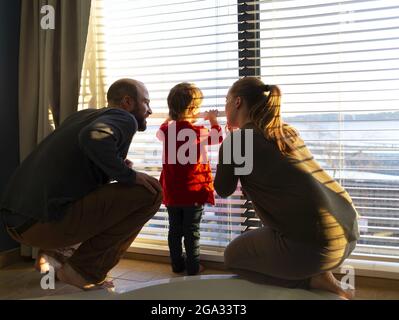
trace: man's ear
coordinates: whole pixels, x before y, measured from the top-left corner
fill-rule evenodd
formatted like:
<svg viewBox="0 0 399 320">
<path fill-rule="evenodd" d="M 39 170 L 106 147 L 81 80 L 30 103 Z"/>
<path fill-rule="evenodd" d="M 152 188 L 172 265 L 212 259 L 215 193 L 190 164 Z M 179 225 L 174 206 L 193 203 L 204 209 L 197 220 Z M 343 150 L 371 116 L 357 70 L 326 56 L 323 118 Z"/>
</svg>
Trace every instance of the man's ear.
<svg viewBox="0 0 399 320">
<path fill-rule="evenodd" d="M 242 104 L 242 100 L 241 97 L 237 96 L 239 97 L 236 97 L 235 103 L 235 107 L 238 109 L 240 108 Z"/>
<path fill-rule="evenodd" d="M 135 106 L 135 102 L 133 98 L 127 95 L 122 98 L 122 107 L 126 110 L 130 112 L 134 110 Z"/>
</svg>

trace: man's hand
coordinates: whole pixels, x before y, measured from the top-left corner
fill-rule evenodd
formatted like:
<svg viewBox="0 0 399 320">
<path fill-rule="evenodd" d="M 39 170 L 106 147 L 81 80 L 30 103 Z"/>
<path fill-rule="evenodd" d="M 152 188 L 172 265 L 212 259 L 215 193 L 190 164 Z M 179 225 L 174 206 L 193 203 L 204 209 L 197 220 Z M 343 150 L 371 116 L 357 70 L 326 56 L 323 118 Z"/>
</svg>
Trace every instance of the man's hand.
<svg viewBox="0 0 399 320">
<path fill-rule="evenodd" d="M 137 172 L 136 175 L 136 184 L 141 185 L 142 185 L 146 188 L 152 193 L 155 194 L 158 192 L 162 192 L 162 188 L 161 185 L 157 179 L 147 174 L 141 172 Z"/>
<path fill-rule="evenodd" d="M 125 165 L 131 169 L 133 168 L 133 162 L 130 160 L 126 158 L 124 161 Z"/>
</svg>

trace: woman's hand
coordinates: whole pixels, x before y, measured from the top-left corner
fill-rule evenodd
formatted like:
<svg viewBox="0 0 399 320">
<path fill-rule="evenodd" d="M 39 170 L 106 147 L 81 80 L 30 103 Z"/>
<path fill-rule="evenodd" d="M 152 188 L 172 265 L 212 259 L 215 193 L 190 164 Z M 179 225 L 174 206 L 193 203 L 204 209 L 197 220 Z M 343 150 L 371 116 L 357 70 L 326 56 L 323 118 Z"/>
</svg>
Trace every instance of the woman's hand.
<svg viewBox="0 0 399 320">
<path fill-rule="evenodd" d="M 226 131 L 231 132 L 236 131 L 234 130 L 240 129 L 238 127 L 234 127 L 227 124 L 225 128 Z"/>
</svg>

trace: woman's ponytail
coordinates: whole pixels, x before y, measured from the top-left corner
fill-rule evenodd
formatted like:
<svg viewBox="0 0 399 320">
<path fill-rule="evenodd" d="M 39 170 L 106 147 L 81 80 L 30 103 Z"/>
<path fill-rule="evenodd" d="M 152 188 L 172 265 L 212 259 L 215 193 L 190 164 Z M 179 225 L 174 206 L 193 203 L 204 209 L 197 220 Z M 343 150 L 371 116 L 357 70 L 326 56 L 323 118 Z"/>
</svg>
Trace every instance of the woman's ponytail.
<svg viewBox="0 0 399 320">
<path fill-rule="evenodd" d="M 249 110 L 249 116 L 251 120 L 259 130 L 263 132 L 266 138 L 275 142 L 281 152 L 286 155 L 290 154 L 294 148 L 294 143 L 298 134 L 296 130 L 286 124 L 284 124 L 281 118 L 281 92 L 278 86 L 274 85 L 267 85 L 257 78 L 253 77 L 248 77 L 238 80 L 232 87 L 231 91 L 234 95 L 242 97 L 244 99 Z"/>
</svg>

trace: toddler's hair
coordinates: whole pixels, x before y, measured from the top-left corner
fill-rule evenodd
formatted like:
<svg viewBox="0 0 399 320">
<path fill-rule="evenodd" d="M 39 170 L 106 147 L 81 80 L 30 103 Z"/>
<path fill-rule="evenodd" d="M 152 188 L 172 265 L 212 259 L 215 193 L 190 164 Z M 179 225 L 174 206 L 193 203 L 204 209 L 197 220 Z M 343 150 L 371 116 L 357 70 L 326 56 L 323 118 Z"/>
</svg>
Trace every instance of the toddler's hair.
<svg viewBox="0 0 399 320">
<path fill-rule="evenodd" d="M 199 107 L 202 103 L 203 97 L 202 91 L 193 84 L 184 82 L 185 83 L 180 83 L 173 87 L 170 91 L 167 99 L 169 111 L 169 115 L 172 120 L 178 120 L 184 113 L 187 109 Z"/>
</svg>

